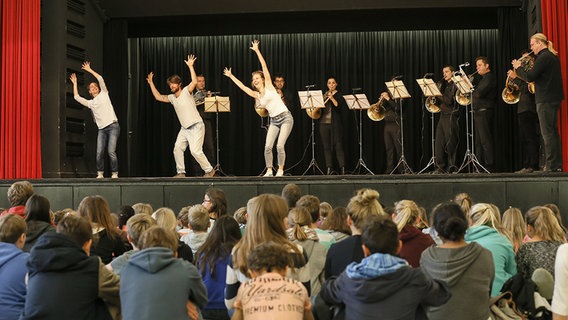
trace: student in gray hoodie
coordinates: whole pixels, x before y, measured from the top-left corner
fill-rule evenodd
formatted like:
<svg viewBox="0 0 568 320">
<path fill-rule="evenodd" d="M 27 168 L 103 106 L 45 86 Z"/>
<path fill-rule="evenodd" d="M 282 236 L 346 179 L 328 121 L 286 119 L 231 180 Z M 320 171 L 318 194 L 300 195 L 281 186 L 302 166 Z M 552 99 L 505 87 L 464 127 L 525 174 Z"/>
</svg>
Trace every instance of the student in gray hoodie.
<svg viewBox="0 0 568 320">
<path fill-rule="evenodd" d="M 459 319 L 464 320 L 486 320 L 489 316 L 489 299 L 495 271 L 491 252 L 474 242 L 468 244 L 463 238 L 468 227 L 468 221 L 460 206 L 454 203 L 444 203 L 437 206 L 433 211 L 433 225 L 443 243 L 439 246 L 431 246 L 423 252 L 420 263 L 423 271 L 434 279 L 445 281 L 448 285 L 452 294 L 451 298 L 445 305 L 428 307 L 427 311 L 428 319 L 433 320 Z"/>
<path fill-rule="evenodd" d="M 326 303 L 334 305 L 345 304 L 345 320 L 381 319 L 386 320 L 392 319 L 403 320 L 425 319 L 424 307 L 431 306 L 440 306 L 450 299 L 451 294 L 443 281 L 433 280 L 427 276 L 419 269 L 414 269 L 403 259 L 396 256 L 403 246 L 398 237 L 398 230 L 396 224 L 388 218 L 382 217 L 374 217 L 363 227 L 362 240 L 362 245 L 365 257 L 360 263 L 352 262 L 337 278 L 333 277 L 325 282 L 320 295 Z"/>
</svg>

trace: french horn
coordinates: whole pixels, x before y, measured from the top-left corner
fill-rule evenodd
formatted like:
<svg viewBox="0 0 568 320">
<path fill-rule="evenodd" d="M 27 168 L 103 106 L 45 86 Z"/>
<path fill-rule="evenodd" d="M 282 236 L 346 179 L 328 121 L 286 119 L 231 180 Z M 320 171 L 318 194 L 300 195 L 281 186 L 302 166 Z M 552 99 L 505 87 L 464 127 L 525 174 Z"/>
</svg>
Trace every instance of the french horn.
<svg viewBox="0 0 568 320">
<path fill-rule="evenodd" d="M 437 98 L 434 96 L 426 98 L 425 104 L 425 108 L 431 113 L 438 113 L 441 111 L 440 107 L 441 103 L 441 99 Z"/>
<path fill-rule="evenodd" d="M 386 110 L 383 104 L 385 98 L 381 97 L 378 101 L 377 103 L 371 105 L 369 109 L 367 110 L 367 114 L 370 119 L 374 121 L 380 121 L 384 119 L 386 114 Z"/>
<path fill-rule="evenodd" d="M 254 107 L 257 114 L 263 118 L 268 116 L 268 112 L 266 108 L 261 107 L 259 99 L 255 99 L 255 102 Z"/>
<path fill-rule="evenodd" d="M 519 89 L 519 86 L 512 81 L 511 77 L 508 76 L 506 80 L 505 88 L 503 89 L 502 94 L 502 99 L 505 103 L 510 104 L 514 104 L 518 103 L 520 99 L 521 93 Z"/>
</svg>

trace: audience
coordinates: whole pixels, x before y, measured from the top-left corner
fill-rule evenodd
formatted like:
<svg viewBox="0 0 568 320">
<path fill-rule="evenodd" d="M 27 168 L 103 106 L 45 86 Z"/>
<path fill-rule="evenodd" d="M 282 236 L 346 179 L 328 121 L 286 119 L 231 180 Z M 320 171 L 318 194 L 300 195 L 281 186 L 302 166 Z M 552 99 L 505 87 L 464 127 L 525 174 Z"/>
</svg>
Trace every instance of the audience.
<svg viewBox="0 0 568 320">
<path fill-rule="evenodd" d="M 318 221 L 320 221 L 320 200 L 316 196 L 310 195 L 304 195 L 296 202 L 296 207 L 303 207 L 307 209 L 311 217 L 312 222 L 309 227 L 315 230 L 319 238 L 320 243 L 324 245 L 328 249 L 335 241 L 334 237 L 330 233 L 325 230 L 319 229 L 317 225 Z"/>
<path fill-rule="evenodd" d="M 212 222 L 222 216 L 227 215 L 227 200 L 224 191 L 220 189 L 216 188 L 208 188 L 205 193 L 202 205 L 206 208 L 209 213 L 209 217 L 211 218 Z"/>
<path fill-rule="evenodd" d="M 393 219 L 397 226 L 399 239 L 402 241 L 402 247 L 399 253 L 399 256 L 407 261 L 412 267 L 417 268 L 420 266 L 420 258 L 423 251 L 427 248 L 435 244 L 431 237 L 423 232 L 414 225 L 420 221 L 420 210 L 414 201 L 410 200 L 401 200 L 395 204 L 395 216 Z"/>
<path fill-rule="evenodd" d="M 336 243 L 347 238 L 351 235 L 351 230 L 347 223 L 347 215 L 345 207 L 335 207 L 332 211 L 328 216 L 324 222 L 322 228 L 330 233 L 333 237 Z"/>
<path fill-rule="evenodd" d="M 104 264 L 110 263 L 114 257 L 118 257 L 126 251 L 120 235 L 119 230 L 115 228 L 111 220 L 110 213 L 110 209 L 107 201 L 101 196 L 87 196 L 81 201 L 77 210 L 78 215 L 87 219 L 91 222 L 93 237 L 93 244 L 91 250 L 91 255 L 99 256 Z"/>
<path fill-rule="evenodd" d="M 142 234 L 148 229 L 153 226 L 157 225 L 156 221 L 150 216 L 145 214 L 136 214 L 129 219 L 126 224 L 127 230 L 127 237 L 133 249 L 126 252 L 112 260 L 109 264 L 106 265 L 106 268 L 118 275 L 120 275 L 122 270 L 134 253 L 136 253 L 139 249 L 139 240 Z"/>
<path fill-rule="evenodd" d="M 317 223 L 317 228 L 323 229 L 322 226 L 329 214 L 330 213 L 332 212 L 333 208 L 328 202 L 321 202 L 320 205 L 320 209 L 319 211 L 320 217 Z"/>
<path fill-rule="evenodd" d="M 51 223 L 50 206 L 49 200 L 45 197 L 41 195 L 34 194 L 27 200 L 25 207 L 25 218 L 27 226 L 26 239 L 23 249 L 26 253 L 30 251 L 41 235 L 47 232 L 55 232 L 55 229 Z"/>
<path fill-rule="evenodd" d="M 568 320 L 568 244 L 563 244 L 558 248 L 555 260 L 555 278 L 552 304 L 553 320 Z"/>
<path fill-rule="evenodd" d="M 512 241 L 515 254 L 517 253 L 519 247 L 524 243 L 524 239 L 526 236 L 526 225 L 522 213 L 518 208 L 513 208 L 511 207 L 503 213 L 502 221 L 502 225 L 504 229 L 508 232 Z"/>
<path fill-rule="evenodd" d="M 436 230 L 443 243 L 439 246 L 431 246 L 423 252 L 421 260 L 421 268 L 425 274 L 434 279 L 444 281 L 449 286 L 452 296 L 448 302 L 441 306 L 427 307 L 427 315 L 429 320 L 446 320 L 450 319 L 471 320 L 484 320 L 489 318 L 489 307 L 488 303 L 495 272 L 491 252 L 474 242 L 468 244 L 463 238 L 468 227 L 468 221 L 460 206 L 454 203 L 444 203 L 437 206 L 433 211 L 433 226 Z"/>
<path fill-rule="evenodd" d="M 485 203 L 478 203 L 473 205 L 469 213 L 469 227 L 466 232 L 465 237 L 465 242 L 475 242 L 491 252 L 493 257 L 493 261 L 495 273 L 491 293 L 492 297 L 500 294 L 503 284 L 517 272 L 517 266 L 515 260 L 515 255 L 512 243 L 506 236 L 499 232 L 499 230 L 503 231 L 498 218 L 498 212 L 494 211 L 493 207 Z"/>
<path fill-rule="evenodd" d="M 247 214 L 246 207 L 241 207 L 235 211 L 233 215 L 234 219 L 238 222 L 240 230 L 241 230 L 241 234 L 244 235 L 245 230 L 247 221 Z"/>
<path fill-rule="evenodd" d="M 468 213 L 473 205 L 473 201 L 469 195 L 470 194 L 464 193 L 458 193 L 454 198 L 454 202 L 459 205 L 464 213 Z"/>
<path fill-rule="evenodd" d="M 206 208 L 202 205 L 195 205 L 190 207 L 188 211 L 188 223 L 190 231 L 184 236 L 180 239 L 184 242 L 190 247 L 194 255 L 201 246 L 206 240 L 208 236 L 208 232 L 207 231 L 210 225 L 210 217 L 209 213 Z"/>
<path fill-rule="evenodd" d="M 170 229 L 158 226 L 154 226 L 145 231 L 141 236 L 139 240 L 140 251 L 136 252 L 130 259 L 121 274 L 120 285 L 120 297 L 122 305 L 122 315 L 124 319 L 189 319 L 188 302 L 202 309 L 207 303 L 207 293 L 197 269 L 190 263 L 182 259 L 177 259 L 177 252 L 179 241 L 177 234 Z"/>
<path fill-rule="evenodd" d="M 143 214 L 152 215 L 153 211 L 154 212 L 153 208 L 150 204 L 144 203 L 137 203 L 133 205 L 132 204 L 133 211 L 134 209 L 135 214 Z"/>
<path fill-rule="evenodd" d="M 158 209 L 152 214 L 152 218 L 156 221 L 157 225 L 167 230 L 172 232 L 178 239 L 177 257 L 185 260 L 191 263 L 193 263 L 194 256 L 191 248 L 184 242 L 180 239 L 179 235 L 176 230 L 177 223 L 177 219 L 174 212 L 169 208 L 163 207 Z"/>
<path fill-rule="evenodd" d="M 424 307 L 442 305 L 450 299 L 451 294 L 443 281 L 433 280 L 428 277 L 419 269 L 412 269 L 405 260 L 397 256 L 403 245 L 399 239 L 397 227 L 389 218 L 379 216 L 371 218 L 363 228 L 362 235 L 362 246 L 365 257 L 360 263 L 352 262 L 337 278 L 331 277 L 324 285 L 321 296 L 328 304 L 345 305 L 345 319 L 361 320 L 366 319 L 404 319 L 411 320 L 425 318 Z"/>
<path fill-rule="evenodd" d="M 289 210 L 295 207 L 297 202 L 300 198 L 302 195 L 301 188 L 297 185 L 292 183 L 290 184 L 286 184 L 283 188 L 281 194 L 281 196 L 285 201 L 288 206 Z"/>
<path fill-rule="evenodd" d="M 0 284 L 0 317 L 5 320 L 18 320 L 24 307 L 27 289 L 25 282 L 27 271 L 26 263 L 28 259 L 29 254 L 22 251 L 26 237 L 26 223 L 22 217 L 16 214 L 8 214 L 0 218 Z"/>
<path fill-rule="evenodd" d="M 176 227 L 178 234 L 182 237 L 188 234 L 190 230 L 189 227 L 189 218 L 188 214 L 190 206 L 186 206 L 181 209 L 178 213 L 177 218 L 177 227 Z"/>
<path fill-rule="evenodd" d="M 68 215 L 60 221 L 57 227 L 57 232 L 49 232 L 40 237 L 30 254 L 27 266 L 29 270 L 27 293 L 24 310 L 20 319 L 111 319 L 116 319 L 120 312 L 119 285 L 119 278 L 105 268 L 99 257 L 89 255 L 93 240 L 92 227 L 88 220 L 82 216 Z"/>
<path fill-rule="evenodd" d="M 16 214 L 25 219 L 25 205 L 28 199 L 34 194 L 34 190 L 32 184 L 27 181 L 17 181 L 10 186 L 7 192 L 7 198 L 11 207 L 7 210 L 1 212 L 0 217 L 9 214 Z"/>
<path fill-rule="evenodd" d="M 226 279 L 227 267 L 231 262 L 231 252 L 234 246 L 241 238 L 241 233 L 237 222 L 232 218 L 228 216 L 221 216 L 216 222 L 205 241 L 198 250 L 195 255 L 196 265 L 201 275 L 208 294 L 208 302 L 202 311 L 203 319 L 216 320 L 226 320 L 230 319 L 224 300 L 224 295 L 226 284 Z"/>
<path fill-rule="evenodd" d="M 119 224 L 118 226 L 120 230 L 127 231 L 127 222 L 131 217 L 135 215 L 135 211 L 132 207 L 128 205 L 125 205 L 120 207 L 119 216 Z"/>
</svg>

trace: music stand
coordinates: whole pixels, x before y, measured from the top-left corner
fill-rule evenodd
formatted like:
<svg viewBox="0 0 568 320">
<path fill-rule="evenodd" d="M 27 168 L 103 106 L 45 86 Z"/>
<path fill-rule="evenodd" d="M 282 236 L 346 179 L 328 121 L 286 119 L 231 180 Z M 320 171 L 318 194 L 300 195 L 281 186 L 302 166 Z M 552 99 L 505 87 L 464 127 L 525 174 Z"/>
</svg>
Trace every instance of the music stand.
<svg viewBox="0 0 568 320">
<path fill-rule="evenodd" d="M 313 114 L 318 111 L 316 109 L 325 108 L 322 90 L 309 90 L 310 86 L 306 86 L 307 91 L 298 91 L 300 102 L 301 109 L 309 109 L 312 115 Z M 311 145 L 312 157 L 309 165 L 302 175 L 307 175 L 305 174 L 312 168 L 314 176 L 318 172 L 323 175 L 324 173 L 319 167 L 315 158 L 315 119 L 311 117 L 311 137 L 310 135 Z"/>
<path fill-rule="evenodd" d="M 220 155 L 219 136 L 219 112 L 230 112 L 230 98 L 215 95 L 211 97 L 205 97 L 204 104 L 204 112 L 215 112 L 216 116 L 216 158 L 217 162 L 213 169 L 220 175 L 227 176 L 221 168 L 219 153 Z"/>
<path fill-rule="evenodd" d="M 400 166 L 402 174 L 412 174 L 414 173 L 408 164 L 405 157 L 404 148 L 404 139 L 403 118 L 402 99 L 410 98 L 411 96 L 405 86 L 402 80 L 393 80 L 393 81 L 385 83 L 392 97 L 399 100 L 400 119 L 401 145 L 401 155 L 399 160 L 393 171 L 389 174 L 393 174 Z"/>
<path fill-rule="evenodd" d="M 464 78 L 465 73 L 460 68 L 459 72 L 454 73 L 452 79 L 461 94 L 465 95 L 469 95 L 470 99 L 469 109 L 465 105 L 466 111 L 466 152 L 462 163 L 457 172 L 462 172 L 465 168 L 470 173 L 474 172 L 478 173 L 482 170 L 489 174 L 489 172 L 478 160 L 474 152 L 474 128 L 473 105 L 473 94 L 474 88 L 466 75 Z M 471 126 L 471 132 L 469 131 Z"/>
<path fill-rule="evenodd" d="M 360 174 L 361 170 L 363 169 L 370 174 L 375 175 L 367 166 L 363 159 L 362 136 L 362 111 L 371 108 L 370 104 L 365 94 L 354 94 L 343 96 L 350 110 L 359 110 L 359 137 L 358 141 L 359 145 L 359 158 L 356 166 L 353 172 Z"/>
<path fill-rule="evenodd" d="M 426 78 L 416 79 L 417 82 L 422 90 L 423 96 L 427 99 L 423 100 L 423 106 L 429 98 L 434 97 L 438 97 L 442 96 L 442 94 L 437 86 L 432 79 Z M 418 174 L 422 173 L 432 166 L 434 167 L 434 170 L 438 170 L 444 172 L 444 170 L 437 164 L 435 156 L 435 141 L 434 118 L 434 113 L 430 112 L 431 116 L 431 150 L 432 156 L 427 164 Z"/>
</svg>

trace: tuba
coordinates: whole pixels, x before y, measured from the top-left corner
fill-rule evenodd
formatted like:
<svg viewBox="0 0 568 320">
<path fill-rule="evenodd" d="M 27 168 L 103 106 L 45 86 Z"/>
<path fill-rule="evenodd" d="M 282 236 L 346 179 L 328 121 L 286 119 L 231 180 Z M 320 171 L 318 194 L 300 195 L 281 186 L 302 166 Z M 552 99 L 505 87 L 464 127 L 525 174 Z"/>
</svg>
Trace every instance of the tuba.
<svg viewBox="0 0 568 320">
<path fill-rule="evenodd" d="M 519 89 L 519 86 L 513 82 L 511 78 L 508 76 L 506 80 L 505 88 L 503 89 L 502 94 L 502 98 L 505 103 L 510 104 L 515 104 L 519 102 L 521 93 Z"/>
<path fill-rule="evenodd" d="M 377 103 L 371 105 L 369 109 L 367 110 L 367 114 L 370 119 L 374 121 L 380 121 L 384 119 L 385 118 L 386 110 L 384 106 L 383 105 L 385 97 L 381 97 L 378 101 Z"/>
</svg>

